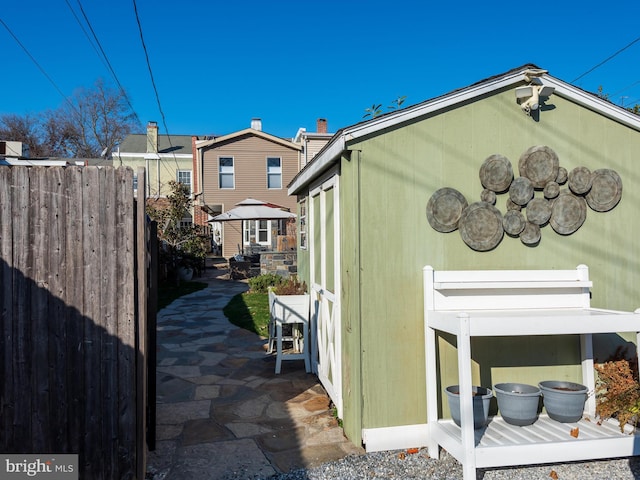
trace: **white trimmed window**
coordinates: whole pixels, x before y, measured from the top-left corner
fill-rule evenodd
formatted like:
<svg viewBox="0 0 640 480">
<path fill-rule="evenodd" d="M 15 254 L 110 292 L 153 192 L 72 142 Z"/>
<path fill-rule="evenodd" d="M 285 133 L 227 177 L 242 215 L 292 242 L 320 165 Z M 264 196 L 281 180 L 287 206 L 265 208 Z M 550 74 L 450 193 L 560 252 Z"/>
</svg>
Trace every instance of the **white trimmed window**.
<svg viewBox="0 0 640 480">
<path fill-rule="evenodd" d="M 219 157 L 219 188 L 224 189 L 231 189 L 235 188 L 234 171 L 234 157 Z"/>
<path fill-rule="evenodd" d="M 282 189 L 282 163 L 280 157 L 267 157 L 267 189 Z"/>
<path fill-rule="evenodd" d="M 189 190 L 189 195 L 192 191 L 192 185 L 191 181 L 192 177 L 192 171 L 190 170 L 178 170 L 177 173 L 177 182 L 185 185 L 188 186 Z"/>
<path fill-rule="evenodd" d="M 307 199 L 305 198 L 299 202 L 299 225 L 300 237 L 299 239 L 301 248 L 306 250 L 307 246 Z"/>
</svg>

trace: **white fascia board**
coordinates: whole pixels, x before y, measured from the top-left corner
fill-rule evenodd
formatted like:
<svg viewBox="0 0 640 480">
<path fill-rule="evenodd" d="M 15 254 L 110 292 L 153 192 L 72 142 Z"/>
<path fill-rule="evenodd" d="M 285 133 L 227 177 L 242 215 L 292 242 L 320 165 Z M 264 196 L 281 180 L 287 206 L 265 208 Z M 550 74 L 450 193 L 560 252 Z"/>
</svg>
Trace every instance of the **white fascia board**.
<svg viewBox="0 0 640 480">
<path fill-rule="evenodd" d="M 606 100 L 600 98 L 593 94 L 549 76 L 545 75 L 541 77 L 544 85 L 551 86 L 555 88 L 554 94 L 550 97 L 549 103 L 552 103 L 553 95 L 558 95 L 574 102 L 589 109 L 597 112 L 611 119 L 621 123 L 635 130 L 640 131 L 640 117 L 622 107 L 617 106 Z"/>
<path fill-rule="evenodd" d="M 345 149 L 345 140 L 344 134 L 335 137 L 325 148 L 320 154 L 316 156 L 291 184 L 288 189 L 288 195 L 295 195 L 305 185 L 340 158 Z"/>
<path fill-rule="evenodd" d="M 376 119 L 347 128 L 344 133 L 348 142 L 361 138 L 387 128 L 391 128 L 400 123 L 406 122 L 453 106 L 509 86 L 524 80 L 524 70 L 510 75 L 488 80 L 484 82 L 464 88 L 417 105 L 403 109 L 396 114 L 388 114 Z"/>
<path fill-rule="evenodd" d="M 323 171 L 332 163 L 337 160 L 350 142 L 393 126 L 437 111 L 495 90 L 524 80 L 524 70 L 516 73 L 491 80 L 437 98 L 412 107 L 405 108 L 395 113 L 387 114 L 379 118 L 357 124 L 347 128 L 330 142 L 325 149 L 318 154 L 309 165 L 289 187 L 288 194 L 293 196 L 305 185 L 315 177 L 315 175 Z"/>
</svg>

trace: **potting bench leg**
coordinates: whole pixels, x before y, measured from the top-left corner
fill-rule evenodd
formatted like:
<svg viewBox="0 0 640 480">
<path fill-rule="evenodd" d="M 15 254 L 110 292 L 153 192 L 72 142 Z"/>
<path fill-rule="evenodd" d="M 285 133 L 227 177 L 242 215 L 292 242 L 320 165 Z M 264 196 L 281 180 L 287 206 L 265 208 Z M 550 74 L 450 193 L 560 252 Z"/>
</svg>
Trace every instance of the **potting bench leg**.
<svg viewBox="0 0 640 480">
<path fill-rule="evenodd" d="M 457 316 L 460 323 L 459 333 L 457 337 L 459 381 L 459 394 L 461 431 L 463 454 L 463 476 L 464 480 L 476 480 L 475 443 L 473 409 L 472 376 L 471 369 L 470 323 L 469 314 L 462 313 Z"/>
</svg>

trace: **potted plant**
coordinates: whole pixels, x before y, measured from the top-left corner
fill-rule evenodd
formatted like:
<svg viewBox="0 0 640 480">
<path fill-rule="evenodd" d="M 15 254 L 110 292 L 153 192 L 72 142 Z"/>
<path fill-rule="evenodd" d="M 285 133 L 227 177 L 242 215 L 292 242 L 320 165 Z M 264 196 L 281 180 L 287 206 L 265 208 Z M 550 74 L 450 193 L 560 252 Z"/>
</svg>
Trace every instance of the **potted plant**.
<svg viewBox="0 0 640 480">
<path fill-rule="evenodd" d="M 493 394 L 492 390 L 484 387 L 476 386 L 472 386 L 473 402 L 473 407 L 474 429 L 480 429 L 487 423 L 490 403 Z M 460 412 L 459 385 L 454 385 L 446 388 L 445 391 L 448 399 L 451 416 L 455 424 L 460 426 Z"/>
<path fill-rule="evenodd" d="M 498 409 L 504 421 L 510 424 L 518 426 L 524 426 L 533 424 L 537 419 L 541 393 L 540 388 L 530 385 L 518 383 L 501 383 L 494 386 L 498 405 Z"/>
<path fill-rule="evenodd" d="M 538 385 L 542 392 L 544 406 L 550 418 L 559 422 L 566 423 L 574 423 L 579 421 L 582 417 L 585 403 L 587 398 L 588 390 L 586 386 L 572 382 L 564 381 L 542 381 Z"/>
</svg>

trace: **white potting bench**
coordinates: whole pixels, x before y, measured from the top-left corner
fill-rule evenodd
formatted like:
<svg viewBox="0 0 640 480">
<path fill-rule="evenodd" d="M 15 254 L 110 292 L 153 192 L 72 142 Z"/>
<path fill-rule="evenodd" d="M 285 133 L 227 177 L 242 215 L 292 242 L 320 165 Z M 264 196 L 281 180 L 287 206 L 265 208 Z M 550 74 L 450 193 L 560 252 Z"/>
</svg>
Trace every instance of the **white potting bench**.
<svg viewBox="0 0 640 480">
<path fill-rule="evenodd" d="M 592 393 L 595 386 L 592 334 L 601 333 L 635 332 L 640 342 L 640 309 L 633 313 L 590 308 L 590 283 L 587 266 L 581 265 L 574 270 L 435 271 L 429 266 L 424 267 L 424 299 L 428 436 L 429 456 L 438 459 L 440 445 L 463 464 L 464 480 L 476 480 L 476 468 L 547 463 L 640 455 L 640 434 L 622 433 L 616 421 L 597 422 L 595 418 L 595 395 L 590 395 L 585 406 L 584 418 L 575 424 L 559 423 L 543 415 L 531 426 L 521 427 L 509 425 L 498 416 L 491 418 L 487 426 L 479 430 L 473 430 L 471 352 L 471 337 L 483 337 L 546 335 L 579 335 L 582 359 L 582 382 Z M 436 354 L 437 331 L 455 335 L 457 340 L 461 427 L 456 426 L 452 420 L 438 418 L 438 401 L 441 396 L 437 383 L 438 369 Z M 580 431 L 575 439 L 570 433 L 576 426 Z"/>
</svg>

